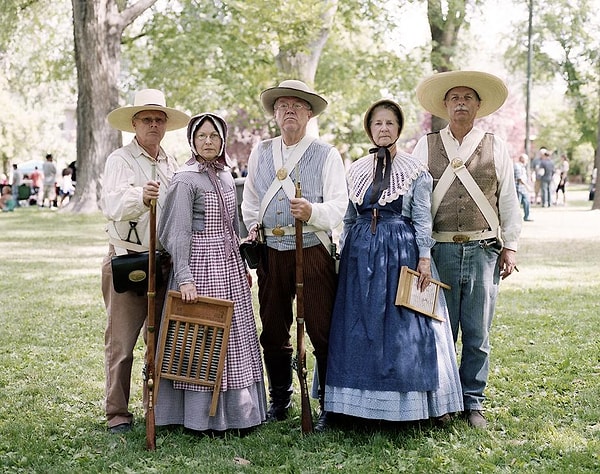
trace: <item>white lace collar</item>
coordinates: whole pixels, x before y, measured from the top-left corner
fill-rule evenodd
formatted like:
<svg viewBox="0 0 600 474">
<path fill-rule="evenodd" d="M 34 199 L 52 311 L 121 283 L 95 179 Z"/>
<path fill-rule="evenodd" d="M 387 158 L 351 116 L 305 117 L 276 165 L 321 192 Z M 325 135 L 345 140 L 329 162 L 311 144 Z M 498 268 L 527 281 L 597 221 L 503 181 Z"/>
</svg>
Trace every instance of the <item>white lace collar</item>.
<svg viewBox="0 0 600 474">
<path fill-rule="evenodd" d="M 379 198 L 378 203 L 383 206 L 387 203 L 395 201 L 398 197 L 407 193 L 416 177 L 422 172 L 427 170 L 426 166 L 413 156 L 403 152 L 398 151 L 392 161 L 389 188 L 384 190 Z M 352 202 L 358 205 L 362 204 L 367 190 L 373 182 L 374 164 L 376 157 L 375 153 L 361 158 L 352 164 L 348 173 L 348 177 L 349 197 Z"/>
</svg>

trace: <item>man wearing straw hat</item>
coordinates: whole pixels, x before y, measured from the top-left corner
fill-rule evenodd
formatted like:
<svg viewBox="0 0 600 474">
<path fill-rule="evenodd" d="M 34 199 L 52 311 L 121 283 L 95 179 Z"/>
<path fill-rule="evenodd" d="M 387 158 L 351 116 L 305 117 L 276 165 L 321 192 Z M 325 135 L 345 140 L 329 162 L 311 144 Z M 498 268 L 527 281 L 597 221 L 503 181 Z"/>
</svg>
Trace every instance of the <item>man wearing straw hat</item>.
<svg viewBox="0 0 600 474">
<path fill-rule="evenodd" d="M 431 253 L 443 281 L 452 287 L 445 291 L 455 343 L 460 327 L 462 346 L 460 373 L 466 418 L 471 426 L 483 429 L 488 425 L 483 413 L 484 390 L 488 380 L 490 347 L 489 336 L 500 281 L 516 270 L 516 250 L 521 228 L 521 215 L 515 189 L 513 167 L 505 141 L 475 126 L 474 119 L 491 114 L 501 107 L 509 93 L 502 80 L 490 74 L 474 71 L 452 71 L 435 74 L 423 80 L 416 89 L 418 99 L 423 107 L 432 114 L 448 120 L 450 124 L 441 130 L 422 137 L 412 153 L 427 164 L 434 179 L 434 188 L 432 197 L 433 237 L 437 241 Z"/>
<path fill-rule="evenodd" d="M 164 95 L 160 90 L 144 89 L 135 94 L 134 105 L 117 108 L 107 115 L 108 122 L 113 128 L 135 134 L 131 142 L 109 154 L 105 165 L 101 203 L 103 214 L 108 220 L 106 229 L 109 237 L 109 251 L 102 264 L 102 290 L 108 317 L 105 335 L 105 351 L 106 395 L 105 408 L 109 431 L 113 433 L 122 433 L 132 429 L 133 417 L 128 408 L 134 348 L 147 316 L 147 296 L 133 291 L 115 292 L 111 262 L 112 256 L 145 251 L 149 248 L 149 222 L 151 201 L 156 200 L 157 219 L 159 219 L 168 184 L 177 166 L 176 160 L 162 149 L 161 142 L 166 132 L 185 127 L 190 119 L 187 114 L 167 107 Z M 160 314 L 166 288 L 166 282 L 156 289 L 156 313 Z"/>
<path fill-rule="evenodd" d="M 292 393 L 292 374 L 291 361 L 293 349 L 290 340 L 290 328 L 292 324 L 292 302 L 295 296 L 295 219 L 303 220 L 304 302 L 306 329 L 313 345 L 319 376 L 319 396 L 322 413 L 314 430 L 323 431 L 328 420 L 323 408 L 329 330 L 337 280 L 334 261 L 331 255 L 331 230 L 340 225 L 348 203 L 344 166 L 339 152 L 332 146 L 306 133 L 308 122 L 326 109 L 327 101 L 299 80 L 287 80 L 262 92 L 261 101 L 266 114 L 274 116 L 282 136 L 260 142 L 253 150 L 248 161 L 248 174 L 244 187 L 242 209 L 244 222 L 249 231 L 249 239 L 255 239 L 259 228 L 266 241 L 266 250 L 257 270 L 259 290 L 260 315 L 263 327 L 260 339 L 269 383 L 270 405 L 267 416 L 268 421 L 283 420 L 287 415 Z M 294 192 L 296 182 L 301 182 L 302 198 L 295 198 Z"/>
</svg>

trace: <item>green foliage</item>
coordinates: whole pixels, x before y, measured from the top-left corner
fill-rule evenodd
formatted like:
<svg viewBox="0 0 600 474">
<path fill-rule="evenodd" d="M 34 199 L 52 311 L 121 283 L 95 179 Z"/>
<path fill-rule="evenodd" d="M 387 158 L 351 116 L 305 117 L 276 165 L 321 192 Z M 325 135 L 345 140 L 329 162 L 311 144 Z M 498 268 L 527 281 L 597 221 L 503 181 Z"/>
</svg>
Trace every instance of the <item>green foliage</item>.
<svg viewBox="0 0 600 474">
<path fill-rule="evenodd" d="M 46 152 L 53 152 L 58 159 L 67 163 L 75 159 L 75 146 L 63 123 L 65 115 L 74 110 L 76 96 L 72 39 L 72 21 L 69 0 L 51 2 L 47 0 L 31 1 L 3 1 L 9 12 L 0 19 L 0 30 L 11 35 L 0 38 L 0 57 L 3 73 L 0 79 L 0 106 L 5 111 L 0 118 L 0 147 L 2 151 L 2 171 L 6 172 L 9 162 L 18 163 L 32 159 L 42 159 Z"/>
<path fill-rule="evenodd" d="M 131 62 L 126 74 L 141 77 L 140 82 L 165 88 L 176 102 L 195 112 L 210 110 L 221 111 L 238 129 L 270 134 L 276 133 L 272 123 L 267 123 L 258 99 L 261 91 L 288 78 L 277 65 L 277 55 L 283 51 L 304 54 L 323 26 L 319 17 L 327 3 L 322 1 L 289 0 L 266 2 L 258 1 L 200 2 L 188 1 L 155 15 L 143 28 L 144 41 L 127 41 L 127 57 L 136 58 L 136 63 Z M 320 119 L 321 132 L 343 149 L 347 143 L 361 143 L 366 140 L 362 129 L 362 115 L 370 103 L 384 95 L 394 97 L 401 101 L 408 91 L 413 89 L 420 74 L 420 63 L 398 55 L 398 48 L 385 33 L 394 28 L 382 2 L 375 1 L 340 2 L 331 33 L 320 60 L 315 80 L 315 89 L 329 99 L 330 107 Z M 356 157 L 362 153 L 360 146 L 351 156 Z"/>
<path fill-rule="evenodd" d="M 566 102 L 573 117 L 578 132 L 572 141 L 558 145 L 569 149 L 585 143 L 597 147 L 599 81 L 599 71 L 597 67 L 599 42 L 597 35 L 592 33 L 599 27 L 595 8 L 589 0 L 562 0 L 551 2 L 533 2 L 532 31 L 533 59 L 532 64 L 532 75 L 534 82 L 548 83 L 560 77 L 566 85 Z M 506 52 L 507 64 L 512 71 L 525 70 L 527 59 L 527 24 L 518 24 L 515 30 L 515 44 Z M 555 122 L 538 121 L 537 125 L 538 129 L 555 126 Z"/>
<path fill-rule="evenodd" d="M 600 258 L 597 237 L 600 227 L 600 216 L 588 211 L 587 188 L 569 187 L 568 207 L 532 208 L 534 221 L 524 228 L 518 256 L 520 271 L 502 283 L 492 334 L 492 363 L 486 405 L 490 428 L 484 432 L 472 430 L 458 417 L 445 428 L 435 428 L 429 424 L 343 423 L 322 435 L 301 436 L 298 397 L 288 421 L 262 426 L 244 437 L 231 433 L 222 438 L 202 437 L 180 429 L 158 428 L 156 452 L 146 452 L 141 389 L 141 361 L 144 349 L 141 337 L 135 352 L 131 407 L 137 419 L 133 432 L 120 436 L 107 434 L 103 414 L 103 337 L 105 315 L 100 288 L 100 266 L 107 249 L 103 218 L 98 214 L 82 216 L 27 208 L 0 214 L 2 258 L 0 333 L 0 471 L 10 473 L 118 472 L 123 473 L 299 473 L 329 472 L 372 473 L 402 472 L 487 473 L 591 473 L 600 471 L 600 383 L 597 323 L 600 274 L 597 266 L 588 264 Z"/>
</svg>

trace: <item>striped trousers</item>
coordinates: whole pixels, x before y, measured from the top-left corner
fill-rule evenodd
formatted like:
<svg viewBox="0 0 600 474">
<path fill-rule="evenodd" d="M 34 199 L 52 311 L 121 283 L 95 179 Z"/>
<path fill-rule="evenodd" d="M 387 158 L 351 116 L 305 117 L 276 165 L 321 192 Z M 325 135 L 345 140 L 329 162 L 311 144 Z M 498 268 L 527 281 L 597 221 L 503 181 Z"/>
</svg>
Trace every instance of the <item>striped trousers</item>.
<svg viewBox="0 0 600 474">
<path fill-rule="evenodd" d="M 257 270 L 259 292 L 260 315 L 262 326 L 260 341 L 265 357 L 279 357 L 294 353 L 290 338 L 290 331 L 293 321 L 293 301 L 296 295 L 296 261 L 295 250 L 279 251 L 268 247 L 266 260 L 262 259 Z M 327 359 L 329 332 L 337 282 L 334 261 L 322 244 L 303 249 L 303 274 L 304 280 L 303 293 L 305 328 L 314 349 L 316 359 Z"/>
</svg>

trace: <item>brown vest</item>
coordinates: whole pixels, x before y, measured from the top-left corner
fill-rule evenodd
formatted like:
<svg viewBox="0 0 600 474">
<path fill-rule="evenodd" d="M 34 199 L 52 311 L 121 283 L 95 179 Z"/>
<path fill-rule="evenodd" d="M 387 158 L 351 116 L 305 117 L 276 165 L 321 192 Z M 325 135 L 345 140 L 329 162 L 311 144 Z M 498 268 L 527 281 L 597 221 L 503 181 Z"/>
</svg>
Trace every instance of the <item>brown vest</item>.
<svg viewBox="0 0 600 474">
<path fill-rule="evenodd" d="M 442 200 L 434 219 L 433 226 L 433 232 L 467 232 L 488 230 L 490 227 L 477 205 L 460 180 L 456 177 Z M 498 183 L 494 164 L 493 149 L 493 134 L 487 132 L 471 156 L 466 163 L 466 168 L 479 186 L 498 216 L 498 201 L 497 197 Z M 434 179 L 434 190 L 450 161 L 444 146 L 439 132 L 428 133 L 428 162 L 429 170 Z"/>
</svg>

